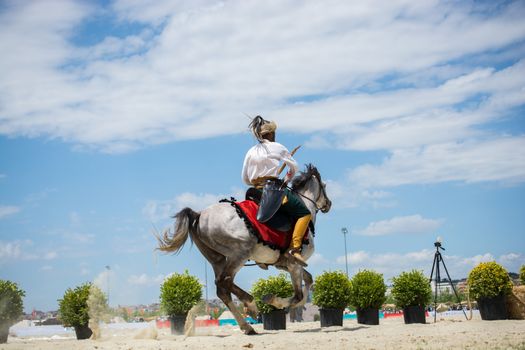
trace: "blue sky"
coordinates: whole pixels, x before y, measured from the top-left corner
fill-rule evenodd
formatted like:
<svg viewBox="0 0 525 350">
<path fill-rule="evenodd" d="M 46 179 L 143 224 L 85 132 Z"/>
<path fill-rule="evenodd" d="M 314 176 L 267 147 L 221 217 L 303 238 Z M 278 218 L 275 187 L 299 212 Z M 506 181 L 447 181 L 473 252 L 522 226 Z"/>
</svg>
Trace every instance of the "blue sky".
<svg viewBox="0 0 525 350">
<path fill-rule="evenodd" d="M 278 140 L 290 149 L 303 144 L 295 159 L 301 164 L 312 163 L 319 168 L 334 204 L 330 213 L 318 217 L 315 254 L 308 269 L 315 275 L 325 270 L 345 270 L 344 239 L 340 228 L 347 227 L 348 258 L 350 274 L 367 267 L 383 273 L 386 279 L 413 268 L 430 272 L 436 236 L 443 237 L 446 263 L 453 278 L 463 277 L 480 261 L 496 260 L 513 272 L 525 263 L 525 27 L 523 2 L 371 1 L 366 3 L 287 1 L 265 2 L 231 1 L 63 1 L 4 1 L 0 2 L 0 257 L 0 278 L 17 282 L 26 292 L 25 309 L 53 310 L 66 289 L 91 280 L 110 292 L 111 306 L 156 302 L 163 277 L 187 269 L 204 282 L 205 262 L 197 249 L 188 245 L 179 256 L 156 254 L 152 230 L 172 226 L 170 216 L 187 205 L 198 211 L 224 197 L 241 197 L 245 188 L 240 177 L 244 152 L 256 142 L 247 130 L 248 116 L 260 114 L 278 123 Z M 256 279 L 278 273 L 248 266 L 238 274 L 237 283 L 248 290 Z M 216 296 L 208 266 L 209 295 Z"/>
</svg>

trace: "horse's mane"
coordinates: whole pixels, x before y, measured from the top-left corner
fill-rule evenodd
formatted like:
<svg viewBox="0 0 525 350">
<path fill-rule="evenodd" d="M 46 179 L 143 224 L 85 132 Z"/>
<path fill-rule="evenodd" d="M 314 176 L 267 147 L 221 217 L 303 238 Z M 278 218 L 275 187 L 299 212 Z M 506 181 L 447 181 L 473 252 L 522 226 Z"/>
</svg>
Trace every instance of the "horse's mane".
<svg viewBox="0 0 525 350">
<path fill-rule="evenodd" d="M 321 176 L 319 172 L 315 166 L 311 164 L 306 164 L 305 169 L 305 171 L 301 172 L 292 180 L 292 184 L 291 185 L 294 190 L 298 190 L 304 187 L 306 184 L 312 177 L 313 176 L 317 177 L 320 182 L 322 181 Z"/>
</svg>

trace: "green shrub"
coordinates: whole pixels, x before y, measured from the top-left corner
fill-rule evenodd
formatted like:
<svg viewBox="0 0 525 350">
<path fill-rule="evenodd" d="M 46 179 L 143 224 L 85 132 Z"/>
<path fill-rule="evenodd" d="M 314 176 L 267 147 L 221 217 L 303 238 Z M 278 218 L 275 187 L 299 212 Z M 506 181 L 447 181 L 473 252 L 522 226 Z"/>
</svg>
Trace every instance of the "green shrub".
<svg viewBox="0 0 525 350">
<path fill-rule="evenodd" d="M 351 281 L 350 304 L 358 309 L 373 308 L 378 309 L 382 306 L 386 299 L 385 292 L 386 294 L 386 286 L 382 274 L 368 270 L 363 270 L 354 275 Z"/>
<path fill-rule="evenodd" d="M 195 305 L 202 299 L 202 286 L 199 281 L 195 276 L 189 275 L 187 270 L 182 274 L 175 273 L 165 279 L 161 286 L 160 301 L 163 311 L 170 316 L 175 315 L 184 315 Z"/>
<path fill-rule="evenodd" d="M 525 285 L 525 265 L 522 265 L 520 269 L 520 274 L 519 272 L 520 279 L 520 283 L 523 285 Z"/>
<path fill-rule="evenodd" d="M 266 314 L 278 309 L 273 306 L 262 302 L 262 298 L 267 295 L 272 295 L 277 296 L 282 298 L 286 298 L 291 297 L 294 293 L 293 286 L 285 273 L 281 273 L 277 276 L 271 276 L 266 279 L 260 279 L 253 284 L 252 288 L 251 293 L 255 300 L 257 307 L 261 313 Z"/>
<path fill-rule="evenodd" d="M 427 306 L 431 299 L 432 292 L 428 278 L 423 275 L 422 271 L 413 270 L 409 272 L 403 272 L 398 276 L 393 278 L 393 284 L 392 293 L 396 306 L 400 308 L 411 306 Z"/>
<path fill-rule="evenodd" d="M 326 271 L 316 277 L 313 289 L 312 303 L 322 308 L 343 309 L 349 305 L 351 296 L 351 287 L 349 279 L 343 272 L 337 271 L 332 272 Z"/>
<path fill-rule="evenodd" d="M 501 294 L 507 294 L 511 292 L 513 285 L 507 271 L 499 264 L 493 261 L 494 262 L 482 262 L 472 269 L 469 274 L 467 284 L 468 282 L 469 293 L 470 297 L 474 299 L 492 298 L 500 295 Z"/>
<path fill-rule="evenodd" d="M 66 327 L 77 327 L 86 326 L 89 321 L 89 312 L 88 301 L 91 291 L 93 291 L 98 295 L 103 295 L 99 288 L 91 283 L 88 282 L 76 287 L 75 289 L 68 288 L 65 293 L 62 299 L 57 300 L 59 304 L 58 317 Z M 107 303 L 104 296 L 104 303 Z"/>
<path fill-rule="evenodd" d="M 25 292 L 19 288 L 17 284 L 13 282 L 6 280 L 0 280 L 0 327 L 5 326 L 9 327 L 18 321 L 18 320 L 23 313 L 23 297 L 25 296 Z"/>
</svg>

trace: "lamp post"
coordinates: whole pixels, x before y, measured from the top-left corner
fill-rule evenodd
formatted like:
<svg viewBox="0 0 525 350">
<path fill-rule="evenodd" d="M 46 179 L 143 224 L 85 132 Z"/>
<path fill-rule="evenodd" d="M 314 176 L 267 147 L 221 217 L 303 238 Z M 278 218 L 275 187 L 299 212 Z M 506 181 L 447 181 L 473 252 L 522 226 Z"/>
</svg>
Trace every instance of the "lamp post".
<svg viewBox="0 0 525 350">
<path fill-rule="evenodd" d="M 344 238 L 345 255 L 345 259 L 346 275 L 348 279 L 348 263 L 347 258 L 348 260 L 347 253 L 347 249 L 346 236 L 348 232 L 347 228 L 345 227 L 344 226 L 341 230 L 342 234 L 343 232 Z"/>
</svg>

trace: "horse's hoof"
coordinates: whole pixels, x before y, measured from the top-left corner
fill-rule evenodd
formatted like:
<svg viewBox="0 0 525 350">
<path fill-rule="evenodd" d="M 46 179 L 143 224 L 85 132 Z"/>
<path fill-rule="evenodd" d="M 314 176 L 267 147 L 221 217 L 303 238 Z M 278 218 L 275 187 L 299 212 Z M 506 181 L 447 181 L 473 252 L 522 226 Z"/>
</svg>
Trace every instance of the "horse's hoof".
<svg viewBox="0 0 525 350">
<path fill-rule="evenodd" d="M 261 299 L 262 302 L 267 304 L 271 304 L 272 300 L 273 302 L 274 295 L 270 294 L 266 294 L 268 295 L 264 295 Z"/>
<path fill-rule="evenodd" d="M 257 319 L 258 313 L 252 310 L 248 309 L 247 312 L 248 316 L 249 316 L 254 319 Z"/>
</svg>

